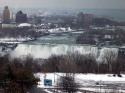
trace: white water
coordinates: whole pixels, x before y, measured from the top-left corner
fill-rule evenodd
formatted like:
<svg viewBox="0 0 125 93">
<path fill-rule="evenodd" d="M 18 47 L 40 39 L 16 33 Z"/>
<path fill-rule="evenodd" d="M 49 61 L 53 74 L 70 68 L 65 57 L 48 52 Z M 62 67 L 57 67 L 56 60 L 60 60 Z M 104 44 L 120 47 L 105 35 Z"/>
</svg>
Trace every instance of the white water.
<svg viewBox="0 0 125 93">
<path fill-rule="evenodd" d="M 47 44 L 37 45 L 23 44 L 19 44 L 15 50 L 11 52 L 11 56 L 14 57 L 18 57 L 30 55 L 34 57 L 35 58 L 41 58 L 46 59 L 53 55 L 65 55 L 69 53 L 74 53 L 87 54 L 91 54 L 97 58 L 100 58 L 106 54 L 104 54 L 105 52 L 103 51 L 112 51 L 116 53 L 117 55 L 117 49 L 115 48 L 102 48 L 100 51 L 97 47 L 89 46 L 77 45 L 73 44 L 75 45 L 59 44 Z"/>
</svg>

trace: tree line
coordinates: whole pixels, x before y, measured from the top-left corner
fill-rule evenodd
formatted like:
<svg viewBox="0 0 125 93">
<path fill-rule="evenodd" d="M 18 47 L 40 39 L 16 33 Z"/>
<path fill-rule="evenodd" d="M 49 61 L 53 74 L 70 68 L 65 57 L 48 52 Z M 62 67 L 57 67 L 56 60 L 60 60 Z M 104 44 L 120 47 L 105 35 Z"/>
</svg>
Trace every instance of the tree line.
<svg viewBox="0 0 125 93">
<path fill-rule="evenodd" d="M 118 56 L 117 58 L 116 54 L 111 51 L 112 52 L 107 53 L 106 55 L 102 57 L 103 61 L 102 59 L 100 63 L 94 56 L 90 54 L 87 55 L 77 54 L 78 53 L 74 54 L 64 55 L 56 56 L 52 56 L 44 62 L 42 63 L 41 67 L 41 71 L 46 72 L 56 72 L 73 73 L 94 73 L 98 74 L 100 73 L 104 74 L 107 73 L 116 74 L 120 75 L 120 73 L 125 72 L 125 62 L 124 57 L 120 57 Z"/>
</svg>

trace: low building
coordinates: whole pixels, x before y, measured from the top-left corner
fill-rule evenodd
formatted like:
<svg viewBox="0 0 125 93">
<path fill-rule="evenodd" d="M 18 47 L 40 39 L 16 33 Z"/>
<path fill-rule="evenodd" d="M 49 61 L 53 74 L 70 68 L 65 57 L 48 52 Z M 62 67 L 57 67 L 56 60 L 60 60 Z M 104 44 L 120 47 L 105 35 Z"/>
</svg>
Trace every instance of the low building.
<svg viewBox="0 0 125 93">
<path fill-rule="evenodd" d="M 125 26 L 117 26 L 118 30 L 119 29 L 125 30 Z"/>
<path fill-rule="evenodd" d="M 18 26 L 15 24 L 1 24 L 1 28 L 16 28 Z"/>
</svg>

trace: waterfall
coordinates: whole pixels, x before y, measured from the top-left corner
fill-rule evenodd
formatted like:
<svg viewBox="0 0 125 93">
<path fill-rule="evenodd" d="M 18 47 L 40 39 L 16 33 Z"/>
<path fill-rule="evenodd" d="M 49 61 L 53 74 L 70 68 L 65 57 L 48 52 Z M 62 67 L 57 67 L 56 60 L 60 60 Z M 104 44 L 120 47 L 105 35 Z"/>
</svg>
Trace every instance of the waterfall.
<svg viewBox="0 0 125 93">
<path fill-rule="evenodd" d="M 97 47 L 91 46 L 87 45 L 89 46 L 82 45 L 72 44 L 71 45 L 65 44 L 43 44 L 37 45 L 23 44 L 19 44 L 15 50 L 10 53 L 11 57 L 18 57 L 30 55 L 34 57 L 35 58 L 41 58 L 46 59 L 53 55 L 65 55 L 69 53 L 73 53 L 86 54 L 91 54 L 97 58 L 101 58 L 102 55 L 104 55 L 104 51 L 109 50 L 110 50 L 109 48 L 105 48 L 99 49 Z M 111 50 L 117 52 L 117 49 L 113 48 L 115 49 Z"/>
</svg>

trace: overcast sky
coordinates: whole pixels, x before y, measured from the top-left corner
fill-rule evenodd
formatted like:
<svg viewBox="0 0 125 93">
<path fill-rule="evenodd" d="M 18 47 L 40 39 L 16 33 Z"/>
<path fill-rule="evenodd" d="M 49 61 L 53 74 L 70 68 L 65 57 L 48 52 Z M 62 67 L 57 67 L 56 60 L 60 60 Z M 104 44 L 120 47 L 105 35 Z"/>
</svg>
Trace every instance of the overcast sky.
<svg viewBox="0 0 125 93">
<path fill-rule="evenodd" d="M 125 9 L 125 0 L 0 0 L 0 6 L 2 7 L 6 5 L 11 6 L 9 7 L 20 8 L 26 7 L 41 8 L 55 8 L 59 9 L 57 8 L 64 9 L 69 9 L 73 8 L 72 9 L 90 8 L 99 9 L 97 8 L 101 9 L 99 8 L 104 9 Z"/>
</svg>

